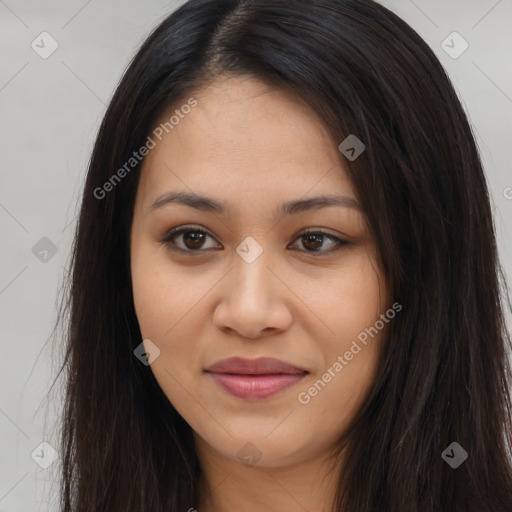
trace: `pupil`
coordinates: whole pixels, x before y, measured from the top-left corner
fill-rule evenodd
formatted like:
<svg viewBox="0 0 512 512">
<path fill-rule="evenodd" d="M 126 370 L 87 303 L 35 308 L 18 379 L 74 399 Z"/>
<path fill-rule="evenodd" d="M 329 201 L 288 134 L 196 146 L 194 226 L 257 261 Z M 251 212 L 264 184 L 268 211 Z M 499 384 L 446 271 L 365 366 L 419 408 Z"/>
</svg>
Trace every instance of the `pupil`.
<svg viewBox="0 0 512 512">
<path fill-rule="evenodd" d="M 202 244 L 204 235 L 203 233 L 195 232 L 189 232 L 189 233 L 185 235 L 185 243 L 189 248 L 200 248 Z M 192 240 L 192 245 L 191 247 L 187 244 L 187 240 Z"/>
<path fill-rule="evenodd" d="M 305 236 L 305 240 L 304 245 L 307 249 L 317 250 L 321 248 L 323 235 L 309 234 Z M 314 247 L 309 247 L 307 246 L 311 243 Z M 316 242 L 316 246 L 315 246 L 315 242 Z"/>
</svg>

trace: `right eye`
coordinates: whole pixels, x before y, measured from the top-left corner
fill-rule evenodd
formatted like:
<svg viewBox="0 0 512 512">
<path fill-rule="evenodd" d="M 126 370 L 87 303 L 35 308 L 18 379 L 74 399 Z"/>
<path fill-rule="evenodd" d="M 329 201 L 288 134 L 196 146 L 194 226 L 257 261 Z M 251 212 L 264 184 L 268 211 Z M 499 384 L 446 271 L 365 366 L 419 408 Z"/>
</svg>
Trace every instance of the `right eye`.
<svg viewBox="0 0 512 512">
<path fill-rule="evenodd" d="M 202 228 L 191 226 L 181 226 L 170 230 L 160 242 L 166 245 L 171 250 L 191 253 L 204 252 L 205 248 L 204 243 L 207 237 L 213 238 L 211 234 Z M 206 247 L 206 249 L 211 249 L 216 247 Z M 176 238 L 178 242 L 175 241 Z"/>
</svg>

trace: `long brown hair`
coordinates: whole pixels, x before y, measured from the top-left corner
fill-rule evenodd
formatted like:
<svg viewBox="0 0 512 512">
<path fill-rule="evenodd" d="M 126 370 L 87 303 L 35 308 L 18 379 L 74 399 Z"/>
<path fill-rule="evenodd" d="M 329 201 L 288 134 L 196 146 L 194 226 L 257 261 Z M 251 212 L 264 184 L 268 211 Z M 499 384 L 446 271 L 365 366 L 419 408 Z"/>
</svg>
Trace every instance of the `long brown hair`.
<svg viewBox="0 0 512 512">
<path fill-rule="evenodd" d="M 405 23 L 386 8 L 370 0 L 190 0 L 174 12 L 153 31 L 132 60 L 112 98 L 97 137 L 87 175 L 72 255 L 71 278 L 63 309 L 69 312 L 69 326 L 64 363 L 67 384 L 62 429 L 63 466 L 61 504 L 62 512 L 184 512 L 196 506 L 201 472 L 190 429 L 163 393 L 150 370 L 132 354 L 142 340 L 133 305 L 130 273 L 129 236 L 140 163 L 98 199 L 98 191 L 147 139 L 161 110 L 186 98 L 221 74 L 251 75 L 301 96 L 321 117 L 335 142 L 355 133 L 367 146 L 363 156 L 346 164 L 377 244 L 379 257 L 402 311 L 392 324 L 379 373 L 371 393 L 345 437 L 344 468 L 333 510 L 365 512 L 512 511 L 512 500 L 510 368 L 507 352 L 511 347 L 503 316 L 504 305 L 488 189 L 469 123 L 446 73 L 426 43 Z M 443 460 L 442 453 L 454 441 L 467 451 L 468 459 L 455 470 Z"/>
</svg>

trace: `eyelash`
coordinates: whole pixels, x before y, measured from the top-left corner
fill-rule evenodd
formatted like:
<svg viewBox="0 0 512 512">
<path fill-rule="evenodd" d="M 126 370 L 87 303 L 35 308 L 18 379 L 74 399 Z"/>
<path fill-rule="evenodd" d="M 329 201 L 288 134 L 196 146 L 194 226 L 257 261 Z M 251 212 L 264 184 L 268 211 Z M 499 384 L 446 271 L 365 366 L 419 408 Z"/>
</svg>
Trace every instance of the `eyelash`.
<svg viewBox="0 0 512 512">
<path fill-rule="evenodd" d="M 166 246 L 170 250 L 190 254 L 195 256 L 213 249 L 202 249 L 200 248 L 196 250 L 188 249 L 184 249 L 177 247 L 174 241 L 171 240 L 181 235 L 189 232 L 196 233 L 200 233 L 215 238 L 209 232 L 202 228 L 190 226 L 180 226 L 182 227 L 175 228 L 168 232 L 160 242 Z M 326 232 L 310 229 L 300 234 L 294 241 L 298 240 L 303 237 L 314 234 L 327 238 L 334 241 L 338 244 L 339 247 L 325 251 L 302 250 L 304 252 L 320 256 L 329 254 L 338 251 L 344 246 L 349 244 L 349 242 Z"/>
</svg>

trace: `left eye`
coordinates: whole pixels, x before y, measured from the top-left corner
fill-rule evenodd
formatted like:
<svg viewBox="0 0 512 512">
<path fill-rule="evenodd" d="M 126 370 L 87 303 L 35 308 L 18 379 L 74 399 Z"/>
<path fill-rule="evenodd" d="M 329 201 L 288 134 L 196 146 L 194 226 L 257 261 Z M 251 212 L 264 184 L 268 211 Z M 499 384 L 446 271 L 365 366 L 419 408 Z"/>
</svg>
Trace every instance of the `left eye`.
<svg viewBox="0 0 512 512">
<path fill-rule="evenodd" d="M 203 248 L 203 244 L 206 237 L 211 237 L 211 235 L 206 231 L 200 228 L 184 227 L 172 229 L 161 241 L 161 242 L 167 245 L 172 250 L 178 250 L 186 252 L 193 252 Z M 185 247 L 181 246 L 173 240 L 180 237 L 185 241 Z"/>
<path fill-rule="evenodd" d="M 209 249 L 222 248 L 221 246 L 205 247 L 204 242 L 207 237 L 213 238 L 211 234 L 202 228 L 188 227 L 184 226 L 171 230 L 160 242 L 164 244 L 171 250 L 191 253 L 204 252 Z M 296 240 L 301 240 L 304 252 L 312 253 L 311 252 L 323 254 L 332 252 L 339 249 L 341 246 L 349 244 L 348 242 L 330 234 L 320 231 L 311 230 L 301 234 Z M 331 249 L 322 250 L 326 238 L 332 242 Z M 176 242 L 176 238 L 181 244 Z"/>
<path fill-rule="evenodd" d="M 301 234 L 296 240 L 302 240 L 302 246 L 310 248 L 305 251 L 308 252 L 318 252 L 323 254 L 333 252 L 340 249 L 342 245 L 346 245 L 349 243 L 347 241 L 333 235 L 320 231 L 309 231 Z M 325 250 L 320 250 L 324 244 L 324 239 L 328 239 L 332 242 L 331 249 Z"/>
</svg>

